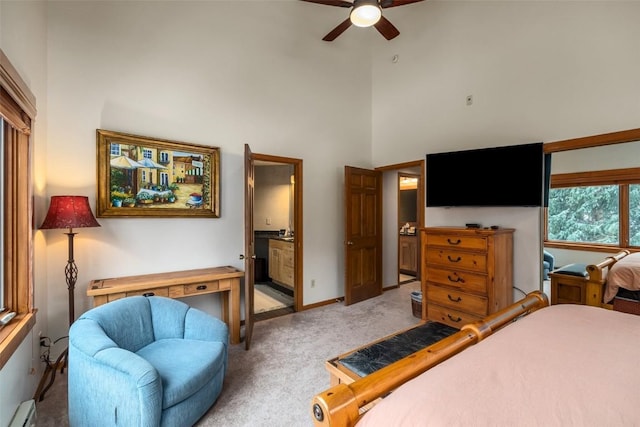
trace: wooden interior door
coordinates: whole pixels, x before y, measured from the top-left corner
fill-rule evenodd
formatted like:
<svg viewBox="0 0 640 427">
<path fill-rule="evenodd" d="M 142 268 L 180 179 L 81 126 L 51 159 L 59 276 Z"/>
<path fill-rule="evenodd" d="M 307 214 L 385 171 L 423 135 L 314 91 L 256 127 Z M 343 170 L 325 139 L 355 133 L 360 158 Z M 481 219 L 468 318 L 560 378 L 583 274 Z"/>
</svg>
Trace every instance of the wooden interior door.
<svg viewBox="0 0 640 427">
<path fill-rule="evenodd" d="M 252 336 L 254 304 L 254 274 L 255 252 L 253 208 L 254 198 L 254 162 L 251 150 L 248 144 L 245 144 L 245 151 L 244 155 L 245 167 L 244 227 L 245 239 L 244 257 L 245 265 L 245 349 L 249 351 Z"/>
<path fill-rule="evenodd" d="M 348 305 L 380 295 L 382 291 L 382 174 L 378 171 L 345 166 L 345 238 L 344 242 L 345 260 L 345 304 Z"/>
</svg>

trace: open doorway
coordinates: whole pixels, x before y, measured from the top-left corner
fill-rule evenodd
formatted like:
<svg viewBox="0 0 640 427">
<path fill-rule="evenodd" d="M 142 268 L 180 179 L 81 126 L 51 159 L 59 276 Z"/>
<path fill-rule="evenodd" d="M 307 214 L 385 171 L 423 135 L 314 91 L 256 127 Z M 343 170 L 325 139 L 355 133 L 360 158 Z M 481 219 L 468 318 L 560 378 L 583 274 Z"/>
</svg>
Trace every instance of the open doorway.
<svg viewBox="0 0 640 427">
<path fill-rule="evenodd" d="M 418 272 L 419 266 L 418 257 L 419 245 L 418 220 L 420 212 L 418 202 L 418 191 L 420 180 L 420 175 L 411 173 L 402 172 L 398 172 L 397 203 L 397 227 L 399 231 L 398 242 L 398 283 L 401 284 L 414 281 L 418 278 Z"/>
<path fill-rule="evenodd" d="M 292 313 L 298 310 L 302 300 L 301 273 L 302 269 L 301 188 L 301 160 L 254 154 L 254 202 L 253 206 L 255 254 L 254 285 L 254 322 Z"/>
<path fill-rule="evenodd" d="M 420 229 L 424 227 L 425 219 L 424 197 L 425 169 L 425 160 L 417 160 L 409 162 L 378 167 L 375 169 L 383 172 L 383 210 L 382 214 L 383 220 L 383 290 L 389 289 L 421 279 L 420 262 L 421 255 L 420 238 Z M 407 192 L 407 196 L 415 196 L 415 206 L 413 200 L 409 200 L 410 210 L 414 212 L 415 218 L 409 213 L 405 215 L 403 206 L 404 190 L 400 189 L 410 185 L 417 187 Z M 405 181 L 405 176 L 412 179 Z"/>
</svg>

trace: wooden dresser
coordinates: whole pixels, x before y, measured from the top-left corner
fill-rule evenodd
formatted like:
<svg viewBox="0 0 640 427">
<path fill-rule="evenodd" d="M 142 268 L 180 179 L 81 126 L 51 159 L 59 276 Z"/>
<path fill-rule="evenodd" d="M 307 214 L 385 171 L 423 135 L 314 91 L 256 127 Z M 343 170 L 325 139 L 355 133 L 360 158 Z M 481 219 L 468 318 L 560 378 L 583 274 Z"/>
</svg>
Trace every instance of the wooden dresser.
<svg viewBox="0 0 640 427">
<path fill-rule="evenodd" d="M 451 227 L 428 227 L 421 230 L 422 260 L 422 287 L 427 305 L 427 319 L 459 328 L 466 324 L 479 320 L 513 303 L 513 237 L 514 229 L 501 228 L 497 229 L 474 229 Z"/>
</svg>

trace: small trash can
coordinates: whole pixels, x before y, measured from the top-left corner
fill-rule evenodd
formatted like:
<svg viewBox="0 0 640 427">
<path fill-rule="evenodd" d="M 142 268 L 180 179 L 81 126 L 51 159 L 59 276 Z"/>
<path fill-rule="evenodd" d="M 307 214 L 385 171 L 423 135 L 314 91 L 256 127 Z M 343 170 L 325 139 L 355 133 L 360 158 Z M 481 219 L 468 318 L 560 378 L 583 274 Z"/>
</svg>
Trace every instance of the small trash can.
<svg viewBox="0 0 640 427">
<path fill-rule="evenodd" d="M 422 292 L 420 291 L 412 291 L 411 294 L 411 299 L 413 317 L 422 318 Z"/>
</svg>

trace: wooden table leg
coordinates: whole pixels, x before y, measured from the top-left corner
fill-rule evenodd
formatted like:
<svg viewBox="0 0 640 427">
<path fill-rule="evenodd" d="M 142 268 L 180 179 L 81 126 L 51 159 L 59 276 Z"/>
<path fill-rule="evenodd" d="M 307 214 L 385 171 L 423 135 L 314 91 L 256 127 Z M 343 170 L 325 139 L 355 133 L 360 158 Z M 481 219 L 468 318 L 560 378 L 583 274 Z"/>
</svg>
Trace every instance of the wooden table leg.
<svg viewBox="0 0 640 427">
<path fill-rule="evenodd" d="M 232 330 L 231 325 L 229 321 L 229 306 L 230 296 L 231 290 L 224 292 L 220 297 L 222 313 L 222 320 L 226 323 L 229 328 L 230 332 Z"/>
<path fill-rule="evenodd" d="M 233 344 L 240 344 L 240 279 L 223 279 L 229 281 L 228 285 L 224 286 L 230 289 L 221 296 L 222 314 L 223 321 L 228 325 L 230 333 L 230 342 Z"/>
<path fill-rule="evenodd" d="M 231 306 L 229 311 L 230 317 L 231 341 L 234 345 L 240 343 L 240 279 L 232 279 L 231 289 L 229 293 L 230 304 Z"/>
</svg>

